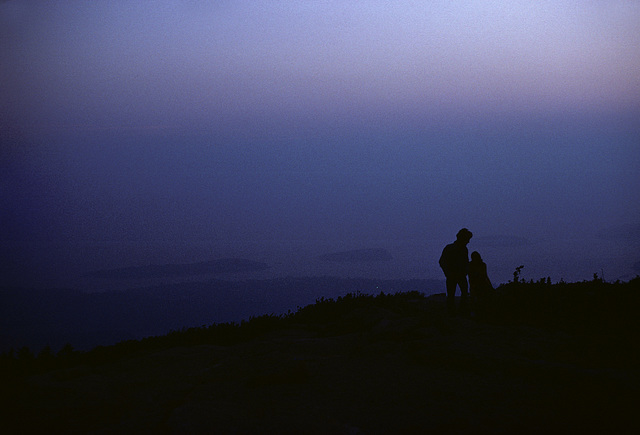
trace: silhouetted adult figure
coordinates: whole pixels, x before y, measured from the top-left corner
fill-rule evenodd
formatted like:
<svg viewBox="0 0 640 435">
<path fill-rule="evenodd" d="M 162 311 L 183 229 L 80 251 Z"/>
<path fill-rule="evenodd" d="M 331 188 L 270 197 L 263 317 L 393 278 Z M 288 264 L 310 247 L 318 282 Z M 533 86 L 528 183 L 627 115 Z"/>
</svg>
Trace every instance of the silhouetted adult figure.
<svg viewBox="0 0 640 435">
<path fill-rule="evenodd" d="M 469 271 L 469 262 L 467 245 L 472 237 L 472 233 L 467 228 L 463 228 L 456 234 L 456 241 L 446 246 L 443 250 L 439 263 L 446 277 L 447 304 L 447 308 L 450 315 L 455 315 L 455 297 L 456 287 L 460 287 L 461 294 L 460 311 L 463 315 L 468 313 L 468 306 L 467 302 L 468 294 L 468 288 L 467 275 Z"/>
<path fill-rule="evenodd" d="M 477 250 L 471 253 L 471 260 L 469 264 L 469 270 L 468 274 L 471 300 L 476 310 L 476 314 L 480 316 L 485 315 L 493 293 L 494 288 L 487 274 L 487 267 Z"/>
</svg>

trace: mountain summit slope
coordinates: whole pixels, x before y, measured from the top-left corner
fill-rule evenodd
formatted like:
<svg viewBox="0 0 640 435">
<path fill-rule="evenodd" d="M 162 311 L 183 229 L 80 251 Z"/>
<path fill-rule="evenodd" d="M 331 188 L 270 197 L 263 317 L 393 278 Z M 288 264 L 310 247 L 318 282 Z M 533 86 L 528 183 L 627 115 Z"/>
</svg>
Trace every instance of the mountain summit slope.
<svg viewBox="0 0 640 435">
<path fill-rule="evenodd" d="M 637 282 L 609 286 L 603 283 L 557 284 L 544 290 L 541 285 L 516 283 L 498 288 L 494 312 L 486 319 L 447 316 L 443 294 L 427 298 L 417 292 L 376 295 L 352 294 L 336 299 L 322 299 L 287 316 L 262 316 L 237 324 L 210 325 L 81 353 L 58 355 L 59 364 L 47 370 L 33 370 L 4 384 L 10 387 L 4 397 L 5 425 L 12 425 L 20 433 L 35 431 L 120 433 L 146 432 L 163 433 L 538 433 L 543 430 L 630 433 L 640 429 L 634 411 L 640 387 L 638 344 L 631 340 L 637 330 L 617 331 L 618 322 L 627 322 L 627 311 L 610 312 L 619 302 L 601 304 L 599 318 L 583 318 L 578 314 L 591 315 L 592 299 L 616 290 L 622 299 L 637 296 Z M 567 322 L 552 322 L 553 312 L 536 313 L 535 303 L 527 315 L 506 315 L 528 307 L 517 302 L 536 298 L 557 305 L 572 295 L 572 308 L 566 308 Z"/>
</svg>

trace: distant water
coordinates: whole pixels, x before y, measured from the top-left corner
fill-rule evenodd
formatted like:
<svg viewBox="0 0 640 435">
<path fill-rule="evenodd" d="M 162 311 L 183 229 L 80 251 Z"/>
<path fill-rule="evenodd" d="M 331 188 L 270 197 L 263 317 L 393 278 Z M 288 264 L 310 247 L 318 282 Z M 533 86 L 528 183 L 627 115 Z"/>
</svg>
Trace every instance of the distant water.
<svg viewBox="0 0 640 435">
<path fill-rule="evenodd" d="M 269 269 L 239 274 L 219 274 L 214 277 L 225 279 L 263 279 L 287 276 L 326 276 L 386 279 L 441 279 L 442 275 L 437 262 L 443 246 L 452 240 L 432 239 L 419 241 L 402 240 L 338 241 L 305 240 L 197 241 L 180 242 L 170 241 L 138 242 L 1 242 L 0 285 L 15 285 L 40 288 L 69 287 L 90 291 L 121 289 L 178 281 L 211 279 L 211 275 L 201 274 L 185 277 L 115 281 L 91 277 L 89 273 L 100 270 L 163 264 L 180 264 L 195 263 L 224 258 L 242 258 L 269 264 Z M 469 243 L 469 251 L 478 250 L 487 264 L 490 276 L 495 284 L 510 280 L 516 267 L 524 265 L 521 276 L 525 279 L 537 279 L 549 276 L 553 280 L 578 281 L 592 278 L 595 272 L 609 281 L 630 279 L 640 272 L 633 268 L 634 263 L 640 261 L 640 247 L 637 240 L 604 239 L 594 238 L 551 240 L 506 240 L 499 238 L 478 238 Z M 385 261 L 324 262 L 321 257 L 331 253 L 359 249 L 386 249 L 393 258 Z"/>
</svg>

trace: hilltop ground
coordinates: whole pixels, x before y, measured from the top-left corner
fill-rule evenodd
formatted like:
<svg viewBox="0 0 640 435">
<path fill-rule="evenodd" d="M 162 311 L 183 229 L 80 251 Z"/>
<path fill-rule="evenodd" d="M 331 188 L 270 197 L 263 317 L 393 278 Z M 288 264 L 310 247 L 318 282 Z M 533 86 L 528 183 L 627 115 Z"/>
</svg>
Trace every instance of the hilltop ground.
<svg viewBox="0 0 640 435">
<path fill-rule="evenodd" d="M 336 300 L 321 300 L 286 317 L 263 316 L 238 325 L 230 324 L 191 329 L 83 353 L 68 352 L 51 358 L 46 370 L 42 361 L 4 360 L 13 375 L 4 379 L 6 388 L 2 397 L 3 427 L 18 433 L 380 433 L 575 433 L 637 433 L 640 428 L 636 415 L 640 384 L 637 305 L 640 281 L 627 283 L 515 284 L 499 289 L 494 310 L 483 318 L 447 316 L 443 294 L 427 298 L 416 292 L 391 295 L 352 295 Z"/>
</svg>

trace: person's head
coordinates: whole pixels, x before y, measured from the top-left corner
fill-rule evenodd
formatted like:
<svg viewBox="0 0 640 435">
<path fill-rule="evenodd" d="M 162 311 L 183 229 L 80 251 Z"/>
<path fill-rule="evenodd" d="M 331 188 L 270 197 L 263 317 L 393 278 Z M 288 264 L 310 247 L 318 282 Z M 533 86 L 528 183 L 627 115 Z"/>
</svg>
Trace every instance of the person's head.
<svg viewBox="0 0 640 435">
<path fill-rule="evenodd" d="M 471 253 L 471 261 L 480 262 L 482 261 L 481 255 L 476 251 L 475 251 Z"/>
<path fill-rule="evenodd" d="M 469 243 L 469 242 L 472 237 L 472 233 L 466 228 L 462 228 L 456 235 L 457 241 L 459 241 L 465 244 Z"/>
</svg>

